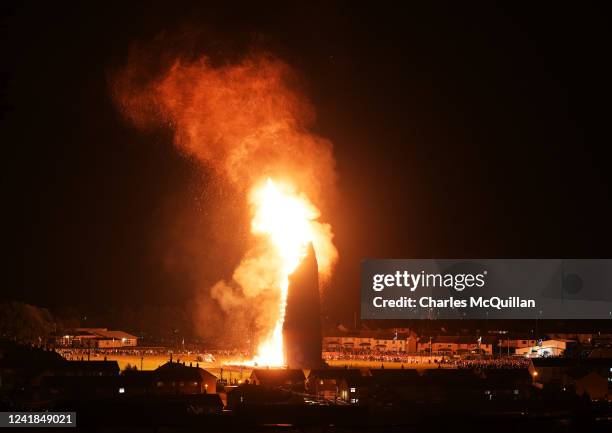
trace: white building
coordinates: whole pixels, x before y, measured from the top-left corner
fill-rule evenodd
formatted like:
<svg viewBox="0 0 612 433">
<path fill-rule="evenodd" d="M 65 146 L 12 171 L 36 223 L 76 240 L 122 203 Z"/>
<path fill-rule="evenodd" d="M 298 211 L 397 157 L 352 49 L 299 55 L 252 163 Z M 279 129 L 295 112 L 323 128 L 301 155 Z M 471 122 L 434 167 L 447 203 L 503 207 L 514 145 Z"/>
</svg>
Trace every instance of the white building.
<svg viewBox="0 0 612 433">
<path fill-rule="evenodd" d="M 110 330 L 106 328 L 76 328 L 75 332 L 56 338 L 56 343 L 61 346 L 68 347 L 108 348 L 115 348 L 137 346 L 137 337 L 122 331 Z"/>
<path fill-rule="evenodd" d="M 527 357 L 555 357 L 562 356 L 567 348 L 567 344 L 573 342 L 573 340 L 544 340 L 540 343 L 536 342 L 534 346 L 516 348 L 515 352 L 517 355 L 521 355 Z"/>
</svg>

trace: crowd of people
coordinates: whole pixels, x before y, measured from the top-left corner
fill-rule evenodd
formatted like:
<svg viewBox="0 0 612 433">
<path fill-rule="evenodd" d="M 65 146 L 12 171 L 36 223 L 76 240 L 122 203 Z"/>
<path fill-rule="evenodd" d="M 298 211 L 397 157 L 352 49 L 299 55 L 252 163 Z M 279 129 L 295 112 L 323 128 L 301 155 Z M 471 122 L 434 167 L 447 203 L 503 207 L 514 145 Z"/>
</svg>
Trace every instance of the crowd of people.
<svg viewBox="0 0 612 433">
<path fill-rule="evenodd" d="M 127 346 L 125 347 L 101 349 L 97 348 L 80 348 L 74 347 L 56 348 L 56 351 L 62 355 L 65 359 L 74 359 L 103 357 L 107 355 L 121 355 L 136 356 L 159 355 L 163 355 L 168 353 L 168 349 L 160 347 L 161 348 L 132 348 Z"/>
<path fill-rule="evenodd" d="M 453 361 L 456 367 L 462 369 L 472 369 L 476 368 L 491 369 L 506 369 L 527 368 L 530 362 L 529 358 L 519 357 L 502 357 L 504 358 L 499 358 L 483 360 L 474 359 L 470 360 L 466 359 Z"/>
<path fill-rule="evenodd" d="M 323 360 L 348 361 L 386 362 L 389 362 L 410 364 L 429 363 L 436 362 L 443 363 L 445 358 L 442 356 L 417 355 L 398 352 L 393 353 L 378 351 L 347 351 L 343 352 L 323 352 Z"/>
<path fill-rule="evenodd" d="M 125 356 L 138 358 L 157 357 L 163 357 L 169 359 L 172 357 L 176 360 L 181 359 L 189 359 L 204 363 L 214 363 L 218 361 L 224 363 L 228 360 L 235 360 L 237 363 L 249 359 L 248 353 L 235 350 L 187 350 L 164 347 L 137 347 L 126 346 L 122 347 L 104 348 L 90 347 L 56 347 L 55 350 L 67 360 L 99 360 L 121 356 Z"/>
<path fill-rule="evenodd" d="M 408 365 L 415 364 L 437 364 L 442 367 L 461 368 L 526 368 L 529 364 L 529 359 L 515 356 L 498 358 L 488 357 L 483 357 L 474 359 L 460 358 L 444 355 L 431 355 L 426 354 L 420 355 L 401 353 L 393 353 L 377 351 L 338 351 L 334 352 L 323 352 L 323 358 L 327 361 L 345 361 L 349 362 L 354 361 L 377 362 L 383 363 L 388 362 L 399 363 Z"/>
</svg>

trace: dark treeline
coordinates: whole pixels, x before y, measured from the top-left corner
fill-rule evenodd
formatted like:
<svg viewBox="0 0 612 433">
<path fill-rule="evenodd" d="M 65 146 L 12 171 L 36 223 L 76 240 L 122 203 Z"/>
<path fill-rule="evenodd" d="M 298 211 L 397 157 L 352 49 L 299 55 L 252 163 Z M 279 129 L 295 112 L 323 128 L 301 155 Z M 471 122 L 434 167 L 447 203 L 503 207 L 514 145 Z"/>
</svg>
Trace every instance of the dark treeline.
<svg viewBox="0 0 612 433">
<path fill-rule="evenodd" d="M 21 342 L 36 344 L 44 344 L 54 335 L 61 335 L 80 327 L 101 327 L 121 330 L 134 334 L 142 339 L 144 344 L 160 344 L 169 345 L 182 344 L 183 340 L 192 341 L 196 335 L 193 329 L 193 319 L 189 311 L 179 307 L 171 306 L 144 306 L 133 308 L 112 309 L 102 312 L 91 314 L 86 311 L 71 307 L 66 307 L 55 310 L 19 302 L 5 302 L 0 304 L 0 337 Z"/>
</svg>

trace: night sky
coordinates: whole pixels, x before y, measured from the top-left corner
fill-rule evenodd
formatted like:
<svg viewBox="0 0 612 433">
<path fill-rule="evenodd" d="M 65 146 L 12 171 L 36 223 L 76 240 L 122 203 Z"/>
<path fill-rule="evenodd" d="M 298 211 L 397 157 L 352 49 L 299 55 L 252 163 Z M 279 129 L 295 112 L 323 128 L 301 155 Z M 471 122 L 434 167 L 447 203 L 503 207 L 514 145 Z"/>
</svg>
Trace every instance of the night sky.
<svg viewBox="0 0 612 433">
<path fill-rule="evenodd" d="M 18 300 L 54 308 L 65 304 L 97 309 L 136 303 L 183 305 L 195 294 L 194 268 L 211 283 L 229 274 L 240 257 L 239 244 L 246 228 L 212 226 L 207 198 L 224 193 L 208 183 L 209 174 L 173 148 L 171 134 L 139 132 L 120 116 L 109 93 L 109 76 L 125 63 L 130 46 L 166 36 L 195 54 L 201 53 L 223 60 L 241 56 L 254 46 L 266 49 L 296 69 L 317 112 L 316 132 L 334 142 L 340 193 L 327 218 L 333 224 L 341 260 L 326 296 L 325 309 L 335 320 L 347 320 L 359 306 L 359 262 L 365 258 L 585 258 L 610 256 L 612 210 L 609 163 L 610 69 L 604 64 L 609 56 L 608 21 L 603 11 L 575 5 L 570 8 L 554 3 L 505 6 L 459 4 L 425 10 L 388 3 L 320 2 L 298 5 L 264 2 L 198 5 L 176 2 L 158 3 L 88 2 L 80 6 L 50 2 L 2 7 L 1 74 L 3 275 L 1 299 Z"/>
</svg>

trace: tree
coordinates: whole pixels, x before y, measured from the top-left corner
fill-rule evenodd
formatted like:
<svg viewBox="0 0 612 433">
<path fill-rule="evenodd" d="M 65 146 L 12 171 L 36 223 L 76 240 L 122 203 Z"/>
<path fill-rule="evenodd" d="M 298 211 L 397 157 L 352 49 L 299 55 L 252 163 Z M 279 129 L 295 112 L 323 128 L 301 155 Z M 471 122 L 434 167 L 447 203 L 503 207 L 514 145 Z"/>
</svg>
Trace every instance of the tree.
<svg viewBox="0 0 612 433">
<path fill-rule="evenodd" d="M 17 341 L 33 343 L 40 343 L 44 341 L 53 333 L 56 327 L 56 323 L 49 310 L 24 303 L 14 302 L 0 304 L 0 335 L 5 338 L 9 338 Z"/>
</svg>

